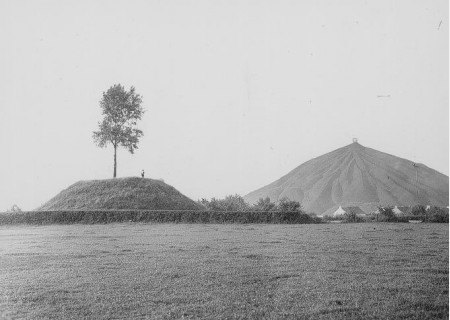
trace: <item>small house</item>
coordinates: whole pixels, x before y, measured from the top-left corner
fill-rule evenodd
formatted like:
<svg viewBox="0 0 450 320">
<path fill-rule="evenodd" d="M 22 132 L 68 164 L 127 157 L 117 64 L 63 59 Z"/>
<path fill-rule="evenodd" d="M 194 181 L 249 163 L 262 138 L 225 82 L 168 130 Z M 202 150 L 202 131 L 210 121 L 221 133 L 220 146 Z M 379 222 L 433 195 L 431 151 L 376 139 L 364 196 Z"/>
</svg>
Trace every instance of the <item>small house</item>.
<svg viewBox="0 0 450 320">
<path fill-rule="evenodd" d="M 366 214 L 360 207 L 356 206 L 349 206 L 345 207 L 339 206 L 339 208 L 331 215 L 335 217 L 341 215 L 348 213 L 346 214 L 348 214 L 352 212 L 356 214 L 356 215 L 360 217 L 362 216 L 366 216 Z"/>
<path fill-rule="evenodd" d="M 395 206 L 393 209 L 393 213 L 398 216 L 406 215 L 410 213 L 410 207 L 406 206 Z"/>
</svg>

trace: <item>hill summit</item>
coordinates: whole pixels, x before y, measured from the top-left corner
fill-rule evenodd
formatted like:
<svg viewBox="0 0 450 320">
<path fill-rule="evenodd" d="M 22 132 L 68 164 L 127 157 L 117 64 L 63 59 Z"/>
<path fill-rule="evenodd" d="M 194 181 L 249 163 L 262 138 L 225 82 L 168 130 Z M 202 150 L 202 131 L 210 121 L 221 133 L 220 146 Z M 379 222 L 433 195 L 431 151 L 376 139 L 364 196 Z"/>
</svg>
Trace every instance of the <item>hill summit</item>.
<svg viewBox="0 0 450 320">
<path fill-rule="evenodd" d="M 150 210 L 199 210 L 200 206 L 195 202 L 182 194 L 178 190 L 162 181 L 144 178 L 131 177 L 127 178 L 121 178 L 101 180 L 79 181 L 65 189 L 38 209 L 39 211 L 68 210 L 110 210 L 127 209 Z"/>
<path fill-rule="evenodd" d="M 285 197 L 300 202 L 305 210 L 319 214 L 327 213 L 331 210 L 340 206 L 359 206 L 364 210 L 372 209 L 379 205 L 388 205 L 409 206 L 419 204 L 425 205 L 448 206 L 449 202 L 449 177 L 424 165 L 365 147 L 354 141 L 354 143 L 308 161 L 302 164 L 284 176 L 272 183 L 248 194 L 243 199 L 254 204 L 259 198 L 268 196 L 273 202 Z"/>
</svg>

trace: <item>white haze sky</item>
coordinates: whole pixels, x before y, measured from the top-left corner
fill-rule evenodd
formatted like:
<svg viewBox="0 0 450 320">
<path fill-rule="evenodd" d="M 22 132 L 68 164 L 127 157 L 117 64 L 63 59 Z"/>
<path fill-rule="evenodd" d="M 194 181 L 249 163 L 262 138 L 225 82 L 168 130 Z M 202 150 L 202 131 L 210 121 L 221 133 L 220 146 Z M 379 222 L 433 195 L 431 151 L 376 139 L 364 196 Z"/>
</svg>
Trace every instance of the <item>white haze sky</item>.
<svg viewBox="0 0 450 320">
<path fill-rule="evenodd" d="M 448 0 L 316 0 L 306 1 L 266 0 L 100 1 L 0 1 L 0 212 L 15 204 L 24 209 L 34 209 L 77 180 L 112 178 L 113 153 L 111 148 L 101 149 L 93 145 L 92 134 L 101 118 L 99 103 L 101 94 L 114 84 L 133 85 L 142 96 L 147 111 L 140 126 L 145 134 L 135 155 L 130 155 L 122 148 L 118 155 L 118 173 L 120 177 L 138 175 L 143 168 L 147 177 L 163 179 L 191 198 L 218 197 L 236 193 L 243 195 L 277 179 L 305 161 L 351 143 L 352 137 L 358 137 L 362 145 L 422 163 L 448 175 L 449 157 Z"/>
</svg>

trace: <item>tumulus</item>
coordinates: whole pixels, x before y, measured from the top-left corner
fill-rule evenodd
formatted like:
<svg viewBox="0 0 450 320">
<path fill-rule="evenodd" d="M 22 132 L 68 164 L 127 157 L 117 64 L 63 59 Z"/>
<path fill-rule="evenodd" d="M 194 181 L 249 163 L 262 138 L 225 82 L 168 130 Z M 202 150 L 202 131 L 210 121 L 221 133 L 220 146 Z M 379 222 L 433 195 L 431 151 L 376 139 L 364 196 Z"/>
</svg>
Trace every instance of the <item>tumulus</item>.
<svg viewBox="0 0 450 320">
<path fill-rule="evenodd" d="M 198 210 L 202 207 L 197 203 L 185 196 L 173 187 L 159 180 L 145 178 L 129 177 L 127 178 L 121 178 L 101 180 L 79 181 L 65 189 L 38 209 L 38 211 L 77 210 Z"/>
</svg>

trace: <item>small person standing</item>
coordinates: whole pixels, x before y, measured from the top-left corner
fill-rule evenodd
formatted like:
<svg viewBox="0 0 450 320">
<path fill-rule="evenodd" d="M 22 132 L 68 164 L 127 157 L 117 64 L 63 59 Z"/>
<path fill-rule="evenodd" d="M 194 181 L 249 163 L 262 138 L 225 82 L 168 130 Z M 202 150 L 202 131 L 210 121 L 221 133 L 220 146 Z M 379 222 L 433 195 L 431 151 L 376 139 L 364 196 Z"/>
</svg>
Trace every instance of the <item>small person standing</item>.
<svg viewBox="0 0 450 320">
<path fill-rule="evenodd" d="M 144 170 L 142 170 L 141 173 L 141 177 L 144 178 L 145 174 Z"/>
</svg>

